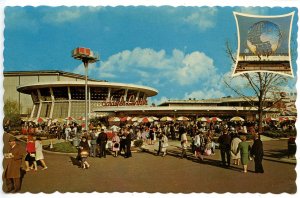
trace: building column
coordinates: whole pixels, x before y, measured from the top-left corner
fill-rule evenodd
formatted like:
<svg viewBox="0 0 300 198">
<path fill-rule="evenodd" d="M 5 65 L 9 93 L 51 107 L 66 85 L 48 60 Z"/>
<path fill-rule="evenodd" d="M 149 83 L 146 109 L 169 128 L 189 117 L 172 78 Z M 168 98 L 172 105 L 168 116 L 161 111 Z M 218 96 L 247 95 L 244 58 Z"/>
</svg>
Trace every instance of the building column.
<svg viewBox="0 0 300 198">
<path fill-rule="evenodd" d="M 51 100 L 52 102 L 51 101 L 51 106 L 49 118 L 52 118 L 53 116 L 53 114 L 55 102 L 54 103 L 55 100 L 52 87 L 50 87 Z"/>
<path fill-rule="evenodd" d="M 138 101 L 140 93 L 140 91 L 137 92 L 139 93 L 137 93 L 135 101 Z"/>
<path fill-rule="evenodd" d="M 106 101 L 110 101 L 111 93 L 111 88 L 109 88 L 108 91 L 108 96 L 106 100 Z"/>
<path fill-rule="evenodd" d="M 128 89 L 125 89 L 124 100 L 124 101 L 128 101 L 127 100 Z"/>
<path fill-rule="evenodd" d="M 71 113 L 71 91 L 69 85 L 68 88 L 68 104 L 69 102 L 68 109 L 68 117 L 70 117 Z M 67 124 L 69 124 L 69 120 L 68 119 Z"/>
<path fill-rule="evenodd" d="M 33 107 L 31 113 L 30 118 L 32 118 L 36 107 L 36 104 L 33 104 Z"/>
<path fill-rule="evenodd" d="M 91 94 L 90 87 L 88 87 L 88 116 L 90 119 L 91 115 Z"/>
<path fill-rule="evenodd" d="M 41 107 L 42 109 L 42 103 L 41 94 L 39 89 L 37 89 L 38 96 L 39 102 L 39 108 L 37 114 L 37 118 L 40 117 Z"/>
</svg>

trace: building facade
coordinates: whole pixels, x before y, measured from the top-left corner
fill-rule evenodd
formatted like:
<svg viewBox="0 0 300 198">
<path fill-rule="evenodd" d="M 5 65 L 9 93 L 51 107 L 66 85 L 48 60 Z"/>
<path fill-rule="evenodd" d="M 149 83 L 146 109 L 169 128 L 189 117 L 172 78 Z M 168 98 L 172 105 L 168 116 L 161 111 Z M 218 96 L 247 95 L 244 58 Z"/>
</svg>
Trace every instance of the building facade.
<svg viewBox="0 0 300 198">
<path fill-rule="evenodd" d="M 158 91 L 153 88 L 139 85 L 111 82 L 89 79 L 88 82 L 88 110 L 90 117 L 93 115 L 128 116 L 147 116 L 151 115 L 156 116 L 182 116 L 199 117 L 203 116 L 207 117 L 218 116 L 222 118 L 240 116 L 248 120 L 255 120 L 257 117 L 257 110 L 254 106 L 257 101 L 254 97 L 251 104 L 243 98 L 235 97 L 226 97 L 214 99 L 198 100 L 194 99 L 184 100 L 168 100 L 157 106 L 150 106 L 147 104 L 148 98 L 157 95 Z M 12 100 L 17 102 L 20 108 L 20 113 L 25 117 L 35 118 L 39 117 L 56 118 L 65 118 L 70 116 L 76 118 L 84 116 L 85 108 L 85 76 L 68 72 L 58 71 L 20 71 L 18 72 L 4 72 L 4 100 Z M 267 105 L 274 107 L 266 109 L 266 114 L 273 116 L 279 115 L 282 111 L 287 109 L 286 101 L 295 110 L 295 104 L 296 94 L 286 94 L 277 106 L 272 105 L 273 101 L 267 101 Z"/>
</svg>

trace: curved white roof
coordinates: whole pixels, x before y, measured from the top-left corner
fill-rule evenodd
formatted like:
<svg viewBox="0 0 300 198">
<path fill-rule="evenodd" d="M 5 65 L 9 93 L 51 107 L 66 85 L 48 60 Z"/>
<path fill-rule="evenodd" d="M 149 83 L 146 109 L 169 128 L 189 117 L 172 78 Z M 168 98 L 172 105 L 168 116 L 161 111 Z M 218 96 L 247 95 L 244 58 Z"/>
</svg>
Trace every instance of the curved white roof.
<svg viewBox="0 0 300 198">
<path fill-rule="evenodd" d="M 158 94 L 158 90 L 155 89 L 150 87 L 132 84 L 121 83 L 107 82 L 100 82 L 88 81 L 88 86 L 91 87 L 105 87 L 109 88 L 126 89 L 140 91 L 144 93 L 148 96 L 154 96 Z M 53 82 L 44 82 L 21 85 L 17 87 L 17 91 L 22 92 L 20 93 L 30 94 L 32 90 L 40 88 L 56 87 L 73 86 L 85 86 L 85 81 L 57 81 Z"/>
</svg>

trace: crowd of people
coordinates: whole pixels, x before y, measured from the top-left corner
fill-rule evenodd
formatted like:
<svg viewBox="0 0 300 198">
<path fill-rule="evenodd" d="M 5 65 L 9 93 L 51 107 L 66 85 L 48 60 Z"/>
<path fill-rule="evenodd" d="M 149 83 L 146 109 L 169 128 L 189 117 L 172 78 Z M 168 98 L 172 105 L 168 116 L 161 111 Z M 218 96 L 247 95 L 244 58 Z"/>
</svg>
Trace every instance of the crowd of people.
<svg viewBox="0 0 300 198">
<path fill-rule="evenodd" d="M 247 173 L 249 160 L 254 159 L 255 165 L 255 173 L 264 173 L 262 164 L 263 152 L 263 146 L 258 134 L 255 131 L 255 125 L 245 125 L 239 124 L 229 125 L 225 122 L 217 123 L 204 124 L 200 122 L 179 123 L 169 122 L 155 122 L 151 123 L 127 124 L 119 127 L 115 126 L 111 128 L 111 132 L 107 132 L 109 129 L 98 123 L 95 127 L 92 122 L 86 130 L 82 130 L 74 123 L 61 125 L 55 124 L 46 127 L 58 139 L 63 139 L 69 142 L 72 138 L 80 136 L 80 141 L 77 146 L 78 150 L 77 159 L 80 163 L 81 169 L 87 169 L 91 166 L 88 161 L 88 157 L 93 157 L 106 158 L 108 141 L 112 142 L 110 147 L 113 158 L 121 155 L 127 158 L 132 157 L 131 148 L 132 142 L 137 140 L 148 145 L 158 145 L 156 155 L 164 157 L 168 154 L 169 140 L 175 142 L 179 141 L 181 146 L 181 158 L 188 158 L 188 152 L 191 152 L 193 156 L 201 162 L 205 160 L 204 156 L 215 155 L 217 144 L 220 150 L 221 165 L 228 168 L 231 164 L 236 165 L 243 164 L 243 172 Z M 38 135 L 34 141 L 32 134 L 27 132 L 28 137 L 26 146 L 25 171 L 38 171 L 37 162 L 40 162 L 43 171 L 48 168 L 43 157 L 41 140 Z M 9 139 L 10 148 L 9 152 L 11 155 L 6 158 L 9 162 L 5 170 L 5 176 L 9 191 L 13 190 L 18 191 L 19 187 L 18 174 L 11 176 L 11 169 L 17 170 L 13 167 L 22 165 L 18 162 L 11 159 L 20 160 L 22 156 L 17 149 L 18 147 L 14 138 Z M 246 132 L 254 135 L 254 141 L 252 147 L 245 137 Z M 28 125 L 28 129 L 33 128 Z M 35 134 L 39 134 L 38 130 Z"/>
</svg>

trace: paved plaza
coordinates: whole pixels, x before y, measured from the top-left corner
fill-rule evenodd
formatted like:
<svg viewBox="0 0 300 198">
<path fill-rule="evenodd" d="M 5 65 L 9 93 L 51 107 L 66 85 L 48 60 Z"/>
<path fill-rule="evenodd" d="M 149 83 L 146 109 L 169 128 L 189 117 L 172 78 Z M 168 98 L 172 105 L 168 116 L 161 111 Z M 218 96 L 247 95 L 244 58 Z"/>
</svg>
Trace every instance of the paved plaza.
<svg viewBox="0 0 300 198">
<path fill-rule="evenodd" d="M 77 154 L 64 154 L 44 153 L 48 169 L 43 171 L 40 166 L 38 171 L 34 171 L 26 172 L 23 179 L 21 193 L 26 192 L 30 192 L 34 193 L 43 192 L 49 193 L 57 191 L 62 192 L 140 192 L 158 192 L 165 193 L 169 192 L 178 193 L 204 192 L 209 193 L 214 192 L 221 193 L 230 192 L 235 193 L 239 192 L 280 193 L 297 193 L 296 182 L 295 159 L 288 159 L 285 154 L 287 144 L 287 140 L 270 140 L 264 142 L 265 155 L 263 165 L 265 170 L 265 174 L 254 174 L 254 161 L 249 162 L 249 172 L 245 174 L 241 172 L 242 166 L 231 166 L 229 169 L 220 167 L 220 159 L 219 150 L 216 151 L 216 155 L 205 157 L 205 162 L 199 162 L 190 152 L 187 159 L 182 159 L 179 157 L 180 153 L 177 142 L 170 142 L 169 151 L 166 157 L 155 156 L 155 147 L 150 146 L 146 152 L 141 152 L 133 153 L 133 157 L 126 159 L 121 156 L 115 158 L 109 154 L 106 158 L 87 158 L 91 166 L 88 170 L 79 169 L 75 158 Z M 8 135 L 4 135 L 5 150 L 7 146 Z"/>
</svg>

